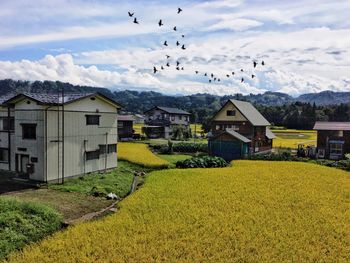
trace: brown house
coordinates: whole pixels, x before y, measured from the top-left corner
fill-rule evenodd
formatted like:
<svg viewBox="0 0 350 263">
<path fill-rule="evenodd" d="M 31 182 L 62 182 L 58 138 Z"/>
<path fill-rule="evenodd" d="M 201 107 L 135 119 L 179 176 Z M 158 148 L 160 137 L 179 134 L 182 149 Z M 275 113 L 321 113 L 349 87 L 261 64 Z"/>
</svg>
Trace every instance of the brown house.
<svg viewBox="0 0 350 263">
<path fill-rule="evenodd" d="M 134 132 L 133 127 L 134 117 L 131 115 L 119 115 L 118 118 L 118 137 L 120 141 L 125 141 L 130 140 L 133 138 L 133 134 Z"/>
<path fill-rule="evenodd" d="M 339 159 L 343 159 L 345 154 L 350 152 L 350 122 L 316 122 L 314 126 L 314 130 L 317 130 L 317 154 L 318 158 L 334 159 L 335 160 Z"/>
<path fill-rule="evenodd" d="M 229 100 L 215 115 L 211 122 L 211 131 L 209 139 L 209 153 L 216 156 L 220 156 L 227 160 L 237 159 L 256 153 L 266 152 L 272 150 L 272 141 L 275 137 L 268 127 L 270 124 L 251 103 L 237 100 Z"/>
</svg>

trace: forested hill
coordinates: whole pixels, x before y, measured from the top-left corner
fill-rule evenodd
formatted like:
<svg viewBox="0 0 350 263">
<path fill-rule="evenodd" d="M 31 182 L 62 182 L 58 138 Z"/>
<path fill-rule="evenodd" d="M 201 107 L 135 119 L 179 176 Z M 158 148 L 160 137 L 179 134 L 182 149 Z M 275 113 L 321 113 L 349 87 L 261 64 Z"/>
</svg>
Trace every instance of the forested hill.
<svg viewBox="0 0 350 263">
<path fill-rule="evenodd" d="M 226 101 L 231 98 L 253 102 L 260 111 L 272 124 L 284 126 L 291 128 L 296 128 L 311 129 L 316 120 L 345 121 L 350 121 L 350 92 L 333 92 L 329 91 L 311 94 L 305 94 L 295 98 L 283 93 L 273 92 L 267 92 L 263 94 L 249 95 L 235 94 L 231 96 L 218 96 L 207 94 L 199 94 L 184 96 L 172 96 L 150 91 L 139 92 L 130 90 L 114 91 L 104 88 L 72 85 L 68 83 L 45 81 L 44 82 L 38 81 L 32 82 L 26 81 L 0 80 L 0 96 L 8 93 L 28 91 L 33 92 L 58 93 L 63 87 L 66 92 L 94 92 L 98 91 L 113 98 L 121 104 L 125 112 L 136 113 L 142 113 L 156 105 L 160 106 L 175 107 L 183 109 L 192 113 L 192 121 L 200 122 L 205 124 Z"/>
</svg>

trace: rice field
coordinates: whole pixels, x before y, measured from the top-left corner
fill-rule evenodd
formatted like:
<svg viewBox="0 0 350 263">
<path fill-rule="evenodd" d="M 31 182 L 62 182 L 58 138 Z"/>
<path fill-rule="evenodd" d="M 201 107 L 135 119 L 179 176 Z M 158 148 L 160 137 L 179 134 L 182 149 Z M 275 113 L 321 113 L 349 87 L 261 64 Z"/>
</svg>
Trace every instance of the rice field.
<svg viewBox="0 0 350 263">
<path fill-rule="evenodd" d="M 136 143 L 118 143 L 118 159 L 128 161 L 145 167 L 154 168 L 166 168 L 168 167 L 170 163 L 151 152 L 146 144 Z"/>
<path fill-rule="evenodd" d="M 297 149 L 299 143 L 300 144 L 304 144 L 305 146 L 312 145 L 316 145 L 317 139 L 317 132 L 312 130 L 300 130 L 288 129 L 286 130 L 272 130 L 276 137 L 278 137 L 273 140 L 273 147 L 276 148 L 286 148 Z"/>
<path fill-rule="evenodd" d="M 12 255 L 8 262 L 242 262 L 350 262 L 350 180 L 349 173 L 336 169 L 305 163 L 253 161 L 235 161 L 231 168 L 211 169 L 163 170 L 154 172 L 147 177 L 145 184 L 140 190 L 120 203 L 119 212 L 99 221 L 86 223 L 69 228 L 39 243 L 27 247 L 23 252 Z"/>
</svg>

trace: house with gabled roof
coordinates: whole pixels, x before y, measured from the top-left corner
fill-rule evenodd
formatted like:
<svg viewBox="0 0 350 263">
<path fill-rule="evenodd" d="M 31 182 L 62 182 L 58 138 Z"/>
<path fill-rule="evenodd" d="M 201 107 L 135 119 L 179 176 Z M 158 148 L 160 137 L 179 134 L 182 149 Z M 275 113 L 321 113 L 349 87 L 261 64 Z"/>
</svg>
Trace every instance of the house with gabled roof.
<svg viewBox="0 0 350 263">
<path fill-rule="evenodd" d="M 211 155 L 220 156 L 227 160 L 243 158 L 251 154 L 266 152 L 271 151 L 272 147 L 272 142 L 275 136 L 268 127 L 270 124 L 252 104 L 248 102 L 231 99 L 227 101 L 211 120 L 211 131 L 209 134 L 209 151 Z"/>
<path fill-rule="evenodd" d="M 25 178 L 41 182 L 62 181 L 66 178 L 93 172 L 103 171 L 117 166 L 117 112 L 121 106 L 112 99 L 100 93 L 78 93 L 58 94 L 20 93 L 1 100 L 0 124 L 1 128 L 0 134 L 1 138 L 0 145 L 0 169 L 13 171 Z"/>
<path fill-rule="evenodd" d="M 176 126 L 180 126 L 185 129 L 189 129 L 190 125 L 190 113 L 181 109 L 175 108 L 155 106 L 145 112 L 145 127 L 143 127 L 143 132 L 150 138 L 164 138 L 168 139 L 172 137 L 173 133 L 173 128 Z"/>
</svg>

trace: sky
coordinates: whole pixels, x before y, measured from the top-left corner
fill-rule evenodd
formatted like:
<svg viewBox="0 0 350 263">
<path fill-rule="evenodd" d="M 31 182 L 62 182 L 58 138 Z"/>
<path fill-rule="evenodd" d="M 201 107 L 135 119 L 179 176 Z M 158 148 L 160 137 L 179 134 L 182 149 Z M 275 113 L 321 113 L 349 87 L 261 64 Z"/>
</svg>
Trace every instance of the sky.
<svg viewBox="0 0 350 263">
<path fill-rule="evenodd" d="M 350 0 L 299 0 L 291 1 L 269 0 L 156 1 L 92 0 L 1 0 L 0 17 L 0 79 L 12 78 L 18 80 L 57 80 L 79 85 L 87 85 L 114 89 L 129 89 L 141 91 L 153 91 L 169 94 L 182 94 L 207 93 L 220 95 L 262 93 L 268 91 L 283 92 L 293 96 L 326 90 L 350 92 Z M 222 81 L 209 83 L 205 73 L 214 75 Z M 128 17 L 128 11 L 133 12 L 140 24 L 133 24 L 133 18 Z M 176 61 L 179 61 L 184 70 L 176 70 Z M 176 40 L 185 45 L 186 49 L 176 46 Z M 158 19 L 162 19 L 164 26 L 158 27 Z M 156 74 L 152 73 L 154 65 L 159 70 Z M 177 13 L 178 6 L 182 8 L 183 12 Z M 258 63 L 258 67 L 253 68 L 253 61 Z M 169 46 L 162 45 L 166 39 Z M 172 30 L 175 25 L 178 31 Z M 263 60 L 266 66 L 260 65 Z M 168 61 L 171 67 L 165 66 Z"/>
</svg>

